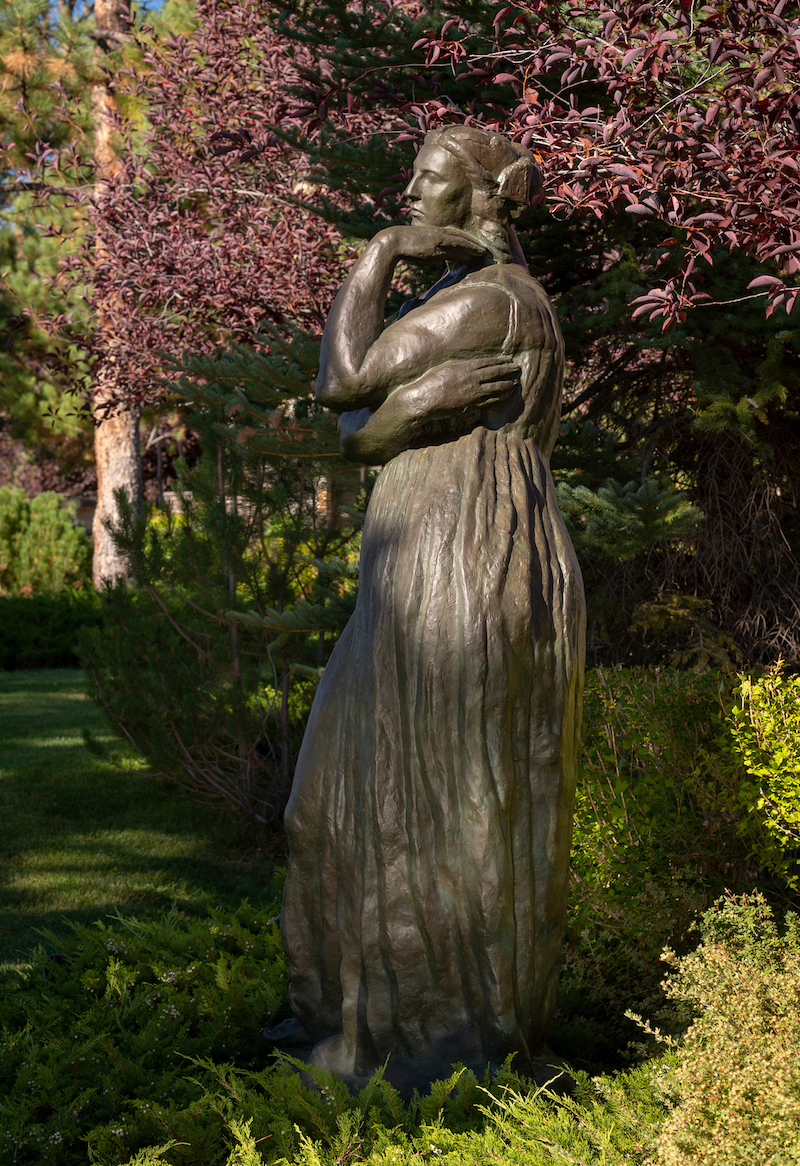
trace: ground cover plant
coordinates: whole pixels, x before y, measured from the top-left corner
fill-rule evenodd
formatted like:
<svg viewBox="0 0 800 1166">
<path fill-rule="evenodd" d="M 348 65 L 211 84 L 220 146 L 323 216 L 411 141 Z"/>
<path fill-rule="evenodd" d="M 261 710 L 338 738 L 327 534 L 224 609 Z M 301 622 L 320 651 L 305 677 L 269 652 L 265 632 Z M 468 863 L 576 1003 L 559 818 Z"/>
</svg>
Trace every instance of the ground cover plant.
<svg viewBox="0 0 800 1166">
<path fill-rule="evenodd" d="M 761 895 L 724 898 L 703 916 L 697 950 L 680 960 L 669 954 L 668 993 L 677 1005 L 678 1036 L 668 1049 L 623 1072 L 589 1074 L 576 1070 L 573 1095 L 560 1098 L 516 1076 L 510 1064 L 480 1081 L 456 1067 L 452 1076 L 405 1103 L 377 1072 L 363 1092 L 352 1097 L 336 1078 L 319 1070 L 302 1079 L 291 1056 L 269 1060 L 259 1028 L 282 1015 L 285 968 L 274 915 L 243 907 L 188 920 L 173 912 L 151 920 L 120 919 L 46 936 L 25 973 L 3 986 L 0 1080 L 4 1096 L 2 1138 L 7 1161 L 58 1166 L 90 1160 L 106 1166 L 266 1166 L 279 1163 L 317 1166 L 356 1161 L 381 1165 L 437 1162 L 486 1166 L 489 1162 L 675 1166 L 698 1162 L 726 1166 L 749 1160 L 772 1166 L 800 1161 L 797 1044 L 800 1034 L 800 932 L 796 915 L 779 923 Z"/>
<path fill-rule="evenodd" d="M 354 1098 L 334 1076 L 315 1071 L 316 1089 L 301 1080 L 292 1058 L 271 1061 L 260 1030 L 285 1010 L 285 968 L 273 905 L 258 913 L 245 904 L 236 911 L 213 910 L 206 918 L 187 919 L 174 911 L 149 920 L 119 919 L 47 934 L 22 976 L 5 983 L 0 1012 L 4 1034 L 0 1050 L 0 1088 L 5 1093 L 0 1148 L 7 1161 L 57 1166 L 90 1160 L 110 1166 L 136 1155 L 141 1162 L 159 1160 L 174 1166 L 210 1166 L 228 1161 L 322 1163 L 351 1161 L 392 1162 L 525 1162 L 567 1161 L 578 1152 L 586 1162 L 641 1163 L 667 1112 L 651 1066 L 594 1081 L 579 1073 L 575 1096 L 560 1104 L 538 1093 L 509 1066 L 481 1081 L 462 1071 L 405 1104 L 379 1074 Z M 167 1147 L 157 1154 L 145 1152 L 155 1146 Z"/>
<path fill-rule="evenodd" d="M 0 918 L 0 964 L 12 965 L 25 960 L 40 927 L 61 927 L 64 920 L 87 922 L 118 911 L 145 914 L 169 909 L 172 904 L 189 913 L 217 903 L 237 906 L 246 895 L 257 905 L 269 884 L 271 868 L 256 853 L 244 854 L 240 830 L 204 807 L 191 804 L 146 771 L 145 764 L 112 735 L 99 712 L 86 695 L 82 673 L 75 669 L 0 672 Z M 83 730 L 111 756 L 104 757 L 86 747 Z"/>
</svg>

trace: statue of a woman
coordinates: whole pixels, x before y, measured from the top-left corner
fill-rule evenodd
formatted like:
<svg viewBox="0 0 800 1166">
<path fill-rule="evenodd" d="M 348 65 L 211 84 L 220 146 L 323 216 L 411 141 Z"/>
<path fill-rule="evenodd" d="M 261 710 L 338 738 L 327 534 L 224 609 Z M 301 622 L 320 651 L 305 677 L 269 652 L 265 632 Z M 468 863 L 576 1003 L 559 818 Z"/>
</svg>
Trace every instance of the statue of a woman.
<svg viewBox="0 0 800 1166">
<path fill-rule="evenodd" d="M 578 566 L 557 506 L 548 463 L 559 425 L 564 346 L 552 304 L 526 267 L 512 225 L 541 182 L 529 152 L 488 131 L 457 125 L 427 135 L 407 190 L 412 223 L 379 231 L 356 263 L 333 304 L 323 339 L 317 398 L 339 414 L 342 449 L 351 460 L 382 465 L 363 528 L 358 604 L 327 665 L 309 719 L 286 816 L 290 858 L 281 925 L 289 963 L 289 1005 L 315 1042 L 311 1062 L 354 1078 L 368 1074 L 388 1056 L 430 1080 L 457 1060 L 479 1068 L 516 1052 L 521 1070 L 537 1055 L 554 1003 L 565 912 L 584 656 L 584 601 Z M 385 327 L 385 301 L 396 265 L 434 259 L 449 264 L 441 280 Z"/>
</svg>

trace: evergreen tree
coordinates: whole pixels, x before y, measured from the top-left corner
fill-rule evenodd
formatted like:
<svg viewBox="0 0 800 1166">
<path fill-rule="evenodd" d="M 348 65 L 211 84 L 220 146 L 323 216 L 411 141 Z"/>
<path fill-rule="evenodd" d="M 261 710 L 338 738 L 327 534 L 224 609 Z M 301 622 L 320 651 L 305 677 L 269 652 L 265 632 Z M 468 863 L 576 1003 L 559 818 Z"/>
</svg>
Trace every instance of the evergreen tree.
<svg viewBox="0 0 800 1166">
<path fill-rule="evenodd" d="M 80 591 L 86 587 L 91 555 L 91 543 L 84 531 L 74 523 L 74 505 L 63 505 L 63 499 L 54 492 L 42 492 L 31 500 L 20 487 L 0 487 L 0 595 L 27 596 L 44 593 L 54 594 L 66 591 Z"/>
<path fill-rule="evenodd" d="M 168 507 L 141 518 L 120 495 L 122 522 L 114 537 L 139 585 L 108 588 L 102 628 L 87 635 L 84 650 L 93 693 L 119 730 L 147 757 L 154 769 L 203 799 L 213 799 L 260 830 L 278 830 L 315 681 L 354 604 L 359 514 L 346 506 L 359 500 L 360 479 L 340 457 L 335 426 L 308 394 L 317 348 L 296 336 L 289 346 L 275 333 L 261 340 L 272 348 L 270 356 L 238 346 L 215 356 L 186 357 L 177 387 L 199 431 L 203 454 L 195 467 L 179 466 L 179 514 Z"/>
<path fill-rule="evenodd" d="M 73 19 L 73 6 L 62 5 L 58 18 L 48 0 L 10 0 L 0 12 L 0 251 L 2 255 L 2 286 L 0 290 L 0 329 L 5 336 L 0 351 L 0 418 L 6 458 L 19 461 L 20 450 L 27 450 L 32 466 L 7 465 L 4 477 L 36 480 L 35 465 L 44 463 L 44 481 L 79 480 L 86 473 L 91 457 L 91 429 L 81 415 L 80 380 L 88 372 L 77 349 L 54 344 L 42 319 L 63 313 L 71 306 L 48 282 L 56 273 L 61 241 L 73 237 L 78 223 L 70 198 L 86 173 L 75 151 L 88 126 L 88 110 L 83 99 L 91 63 L 85 20 Z M 69 107 L 69 117 L 63 115 L 65 101 Z"/>
</svg>

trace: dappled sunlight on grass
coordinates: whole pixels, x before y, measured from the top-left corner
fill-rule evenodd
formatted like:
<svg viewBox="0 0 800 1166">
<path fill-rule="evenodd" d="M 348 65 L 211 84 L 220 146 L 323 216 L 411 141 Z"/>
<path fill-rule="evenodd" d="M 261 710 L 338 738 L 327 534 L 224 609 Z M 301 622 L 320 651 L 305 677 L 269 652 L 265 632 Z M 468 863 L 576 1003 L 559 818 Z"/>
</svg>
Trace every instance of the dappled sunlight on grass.
<svg viewBox="0 0 800 1166">
<path fill-rule="evenodd" d="M 34 742 L 25 737 L 16 738 L 3 736 L 4 754 L 3 760 L 7 761 L 6 747 L 15 746 L 29 750 L 37 750 L 52 748 L 85 748 L 85 743 L 80 735 L 49 738 L 37 738 Z M 104 744 L 112 744 L 116 739 L 110 734 L 93 734 L 94 739 Z M 129 760 L 135 765 L 142 768 L 146 767 L 145 761 L 132 755 Z"/>
<path fill-rule="evenodd" d="M 85 923 L 117 912 L 147 914 L 175 903 L 188 912 L 214 903 L 236 905 L 246 896 L 254 903 L 269 895 L 271 867 L 255 853 L 245 850 L 241 832 L 214 808 L 198 806 L 148 771 L 143 760 L 110 732 L 99 711 L 83 692 L 81 674 L 71 670 L 0 673 L 0 875 L 0 963 L 17 964 L 37 941 L 37 931 L 69 918 Z M 86 748 L 83 732 L 112 751 L 113 762 Z"/>
</svg>

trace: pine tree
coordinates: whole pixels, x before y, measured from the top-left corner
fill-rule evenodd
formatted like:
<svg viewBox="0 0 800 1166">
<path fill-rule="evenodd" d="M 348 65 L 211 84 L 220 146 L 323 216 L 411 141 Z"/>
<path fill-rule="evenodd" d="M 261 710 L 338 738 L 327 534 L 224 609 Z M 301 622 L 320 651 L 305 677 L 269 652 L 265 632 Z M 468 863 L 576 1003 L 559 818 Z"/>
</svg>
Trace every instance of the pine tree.
<svg viewBox="0 0 800 1166">
<path fill-rule="evenodd" d="M 309 393 L 318 347 L 297 335 L 288 344 L 275 332 L 260 339 L 272 349 L 270 356 L 237 345 L 214 357 L 198 355 L 184 359 L 177 388 L 199 432 L 203 453 L 197 465 L 179 467 L 179 514 L 167 507 L 139 517 L 120 493 L 121 524 L 113 537 L 139 586 L 108 587 L 102 628 L 87 635 L 83 648 L 94 694 L 115 725 L 147 757 L 154 769 L 199 797 L 214 800 L 261 832 L 277 832 L 316 678 L 354 606 L 358 550 L 358 479 L 339 455 L 335 426 Z"/>
<path fill-rule="evenodd" d="M 56 8 L 46 0 L 11 0 L 0 13 L 0 204 L 3 209 L 0 238 L 3 261 L 0 319 L 7 336 L 0 358 L 3 376 L 0 386 L 0 457 L 19 462 L 21 453 L 31 466 L 7 465 L 0 476 L 26 484 L 33 492 L 42 485 L 71 483 L 92 487 L 94 460 L 100 462 L 100 502 L 96 527 L 95 577 L 115 573 L 102 520 L 117 484 L 139 494 L 139 439 L 138 406 L 113 413 L 113 361 L 98 371 L 89 336 L 105 320 L 107 343 L 112 347 L 121 341 L 108 319 L 114 297 L 107 294 L 99 312 L 92 308 L 90 290 L 97 266 L 102 266 L 104 251 L 101 238 L 86 239 L 87 226 L 115 166 L 121 122 L 141 124 L 141 108 L 120 78 L 140 50 L 125 33 L 127 19 L 122 4 L 99 3 L 89 6 L 67 0 Z M 163 30 L 192 27 L 192 0 L 172 0 L 153 19 Z M 86 245 L 92 254 L 75 281 L 64 280 L 64 269 Z M 93 396 L 104 401 L 95 411 L 96 433 L 89 405 Z M 141 149 L 140 134 L 128 141 L 132 149 Z M 122 470 L 124 480 L 115 480 L 114 467 Z"/>
<path fill-rule="evenodd" d="M 42 320 L 69 309 L 62 290 L 56 293 L 48 281 L 56 272 L 60 240 L 74 236 L 77 223 L 69 198 L 85 173 L 74 150 L 88 126 L 88 109 L 82 99 L 91 66 L 90 45 L 82 22 L 73 20 L 69 5 L 57 17 L 47 0 L 10 0 L 0 12 L 0 248 L 2 252 L 2 288 L 0 292 L 0 328 L 5 336 L 0 353 L 0 415 L 7 457 L 18 460 L 20 449 L 27 451 L 32 466 L 7 465 L 5 476 L 11 479 L 43 478 L 35 472 L 36 463 L 47 466 L 43 481 L 84 474 L 91 455 L 91 429 L 81 415 L 79 382 L 86 369 L 76 348 L 56 346 Z M 63 117 L 63 102 L 69 103 L 70 117 Z"/>
</svg>

